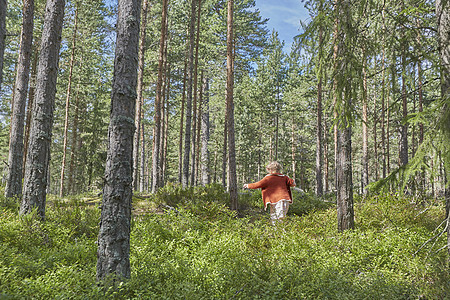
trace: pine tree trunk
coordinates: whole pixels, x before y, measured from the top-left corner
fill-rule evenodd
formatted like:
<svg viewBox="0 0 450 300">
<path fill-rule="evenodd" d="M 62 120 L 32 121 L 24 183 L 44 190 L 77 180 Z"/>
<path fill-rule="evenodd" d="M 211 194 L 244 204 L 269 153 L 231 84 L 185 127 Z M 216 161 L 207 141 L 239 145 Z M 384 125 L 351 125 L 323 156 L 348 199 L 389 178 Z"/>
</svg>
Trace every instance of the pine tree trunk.
<svg viewBox="0 0 450 300">
<path fill-rule="evenodd" d="M 363 103 L 362 114 L 362 144 L 363 142 L 362 149 L 363 147 L 362 154 L 362 186 L 363 194 L 367 193 L 366 185 L 367 186 L 369 182 L 368 157 L 368 128 L 367 101 L 368 101 L 367 96 L 367 73 L 366 75 L 367 69 L 367 60 L 364 49 L 363 51 L 363 64 L 362 68 L 363 76 L 363 86 L 362 93 L 363 91 L 362 99 Z"/>
<path fill-rule="evenodd" d="M 436 0 L 436 10 L 438 34 L 438 40 L 441 68 L 441 93 L 444 103 L 444 107 L 441 119 L 441 126 L 448 145 L 450 142 L 450 2 L 443 0 Z M 448 212 L 450 208 L 450 187 L 448 183 L 450 167 L 450 151 L 447 147 L 444 161 L 446 162 L 445 169 L 445 178 L 446 184 L 445 193 L 447 213 L 447 247 L 448 253 L 450 256 L 450 218 Z"/>
<path fill-rule="evenodd" d="M 140 0 L 118 0 L 118 11 L 116 49 L 113 82 L 112 87 L 110 120 L 108 137 L 109 141 L 105 171 L 105 182 L 103 190 L 103 196 L 100 227 L 98 238 L 97 265 L 97 280 L 109 279 L 110 275 L 119 279 L 130 277 L 130 245 L 131 211 L 133 172 L 133 140 L 135 129 L 134 119 L 136 98 L 138 60 L 136 59 L 138 55 L 140 6 Z"/>
<path fill-rule="evenodd" d="M 194 41 L 195 43 L 194 35 L 195 31 L 196 5 L 196 0 L 192 0 L 191 7 L 190 23 L 189 34 L 189 40 L 188 63 L 187 86 L 186 111 L 185 139 L 184 158 L 183 163 L 182 186 L 186 188 L 189 184 L 189 166 L 191 142 L 192 109 L 193 79 L 194 57 Z"/>
<path fill-rule="evenodd" d="M 65 121 L 64 128 L 63 151 L 63 155 L 61 167 L 60 185 L 59 194 L 60 197 L 63 197 L 64 193 L 64 183 L 66 163 L 68 136 L 69 118 L 69 114 L 71 91 L 73 70 L 75 63 L 75 54 L 77 33 L 78 11 L 78 5 L 75 10 L 73 36 L 71 56 L 70 60 L 67 91 L 66 94 Z"/>
<path fill-rule="evenodd" d="M 323 165 L 322 159 L 323 155 L 323 144 L 322 137 L 323 139 L 322 128 L 322 68 L 322 64 L 323 56 L 322 58 L 323 36 L 323 30 L 321 26 L 319 29 L 319 74 L 318 83 L 317 90 L 318 88 L 317 97 L 317 111 L 316 146 L 316 195 L 320 197 L 323 195 L 323 175 L 322 171 Z"/>
<path fill-rule="evenodd" d="M 141 147 L 140 174 L 140 179 L 139 192 L 144 192 L 146 179 L 148 175 L 145 171 L 147 163 L 146 165 L 145 145 L 144 123 L 145 122 L 141 122 L 141 128 L 140 132 L 141 138 Z"/>
<path fill-rule="evenodd" d="M 160 186 L 161 170 L 160 160 L 161 132 L 162 125 L 161 122 L 161 103 L 164 69 L 164 55 L 166 36 L 166 22 L 167 16 L 168 0 L 163 0 L 163 4 L 161 24 L 161 32 L 159 53 L 158 72 L 158 78 L 156 87 L 154 126 L 153 146 L 152 169 L 152 193 L 155 193 Z"/>
<path fill-rule="evenodd" d="M 7 0 L 0 0 L 0 92 L 1 90 L 3 78 L 3 66 L 4 56 L 6 33 L 6 24 L 7 4 Z"/>
<path fill-rule="evenodd" d="M 197 112 L 198 94 L 198 72 L 199 50 L 200 21 L 201 13 L 201 0 L 197 0 L 198 1 L 197 16 L 196 23 L 197 21 L 196 30 L 196 34 L 194 63 L 193 86 L 193 106 L 192 129 L 192 158 L 191 173 L 191 177 L 190 181 L 192 185 L 196 185 L 196 171 L 197 173 L 196 166 L 197 166 L 196 161 L 196 156 L 197 152 L 196 150 L 198 146 L 197 141 L 198 140 L 197 135 L 197 128 L 198 123 L 197 120 L 198 116 Z"/>
<path fill-rule="evenodd" d="M 186 88 L 187 66 L 187 52 L 186 50 L 186 55 L 184 63 L 183 85 L 182 93 L 182 97 L 180 123 L 179 134 L 178 155 L 178 179 L 179 183 L 182 183 L 183 158 L 183 132 L 184 116 L 185 108 L 186 92 Z"/>
<path fill-rule="evenodd" d="M 75 178 L 75 174 L 77 155 L 78 151 L 77 150 L 78 134 L 79 112 L 79 98 L 81 78 L 78 79 L 77 90 L 75 100 L 75 108 L 73 120 L 72 133 L 71 155 L 70 160 L 69 169 L 69 173 L 68 192 L 72 194 L 76 194 Z"/>
<path fill-rule="evenodd" d="M 202 100 L 203 104 L 202 105 L 203 107 L 201 121 L 201 163 L 202 185 L 204 186 L 210 183 L 211 179 L 210 178 L 209 159 L 210 161 L 208 147 L 210 136 L 210 131 L 209 108 L 209 79 L 206 75 L 203 79 L 203 85 L 202 90 L 204 90 Z"/>
<path fill-rule="evenodd" d="M 133 158 L 133 187 L 136 192 L 138 189 L 139 175 L 138 168 L 139 162 L 140 134 L 141 113 L 143 102 L 143 86 L 144 70 L 145 62 L 146 40 L 146 36 L 147 18 L 149 7 L 149 0 L 144 0 L 142 5 L 141 16 L 141 20 L 139 46 L 138 76 L 136 104 L 135 125 L 136 128 L 134 137 Z"/>
<path fill-rule="evenodd" d="M 39 63 L 36 82 L 36 98 L 31 123 L 31 127 L 29 145 L 25 170 L 24 185 L 22 201 L 20 209 L 20 214 L 27 214 L 31 212 L 33 208 L 37 208 L 38 215 L 43 219 L 45 216 L 45 207 L 47 183 L 48 162 L 50 154 L 50 146 L 52 133 L 53 117 L 56 89 L 56 84 L 58 69 L 59 52 L 61 41 L 62 28 L 65 0 L 47 0 L 46 11 L 42 35 Z"/>
<path fill-rule="evenodd" d="M 28 149 L 28 144 L 30 132 L 31 122 L 31 118 L 33 109 L 35 94 L 37 67 L 38 59 L 39 55 L 38 50 L 36 43 L 35 42 L 34 49 L 34 54 L 33 63 L 31 69 L 30 82 L 30 86 L 28 96 L 28 100 L 26 112 L 27 112 L 25 130 L 24 145 L 22 171 L 22 179 L 25 175 L 25 168 Z"/>
<path fill-rule="evenodd" d="M 228 157 L 228 150 L 227 152 L 228 146 L 228 109 L 225 113 L 224 132 L 224 142 L 222 150 L 222 185 L 223 187 L 227 187 L 227 177 L 228 171 L 227 167 Z"/>
<path fill-rule="evenodd" d="M 402 30 L 401 37 L 402 37 L 401 42 L 401 56 L 402 72 L 401 76 L 402 90 L 401 97 L 402 95 L 402 115 L 403 119 L 402 120 L 399 151 L 399 158 L 400 166 L 405 166 L 408 162 L 408 132 L 407 115 L 407 98 L 406 75 L 407 68 L 406 55 L 406 45 L 404 29 L 400 29 Z M 402 2 L 402 8 L 404 8 L 403 0 Z"/>
<path fill-rule="evenodd" d="M 324 191 L 326 193 L 328 193 L 329 189 L 329 168 L 328 153 L 328 149 L 327 126 L 327 120 L 325 116 L 324 121 L 323 138 L 324 152 L 323 156 L 324 166 L 324 180 L 325 184 Z"/>
<path fill-rule="evenodd" d="M 199 177 L 201 173 L 200 166 L 201 137 L 202 115 L 203 93 L 203 78 L 204 74 L 203 69 L 201 72 L 200 81 L 202 85 L 199 90 L 199 102 L 197 122 L 197 132 L 196 137 L 197 135 L 195 154 L 196 152 L 195 159 L 195 173 L 194 175 L 195 185 L 197 185 L 199 181 Z"/>
<path fill-rule="evenodd" d="M 7 181 L 5 188 L 5 197 L 20 197 L 22 193 L 23 159 L 24 143 L 24 130 L 25 110 L 28 88 L 33 36 L 34 0 L 24 0 L 23 5 L 23 19 L 19 55 L 15 87 L 16 92 L 14 94 L 11 122 L 9 152 Z"/>
<path fill-rule="evenodd" d="M 231 206 L 231 210 L 238 210 L 237 185 L 236 169 L 235 148 L 234 116 L 233 90 L 234 78 L 234 68 L 233 45 L 233 0 L 228 0 L 227 19 L 227 113 L 228 117 L 227 121 L 228 127 L 228 167 L 229 171 L 228 182 L 228 190 L 230 194 Z"/>
<path fill-rule="evenodd" d="M 382 87 L 381 103 L 381 132 L 382 154 L 383 158 L 382 163 L 382 179 L 386 178 L 387 174 L 387 167 L 386 163 L 387 163 L 386 143 L 385 114 L 386 90 L 386 82 L 385 78 L 386 61 L 385 50 L 386 46 L 385 39 L 385 35 L 383 35 L 382 64 L 381 62 L 382 74 L 382 79 L 381 83 Z M 383 27 L 383 32 L 386 32 L 385 19 L 385 1 L 383 1 L 382 19 Z"/>
<path fill-rule="evenodd" d="M 165 146 L 166 140 L 166 115 L 167 111 L 166 106 L 167 100 L 166 95 L 168 83 L 168 76 L 169 72 L 167 68 L 167 60 L 168 38 L 168 17 L 166 17 L 165 22 L 166 29 L 165 30 L 166 34 L 166 38 L 164 44 L 163 67 L 162 79 L 161 94 L 161 102 L 160 106 L 161 110 L 161 120 L 160 124 L 161 128 L 160 137 L 160 150 L 159 171 L 160 169 L 158 181 L 159 183 L 159 187 L 164 187 L 165 172 L 165 168 L 164 168 L 166 160 Z"/>
</svg>

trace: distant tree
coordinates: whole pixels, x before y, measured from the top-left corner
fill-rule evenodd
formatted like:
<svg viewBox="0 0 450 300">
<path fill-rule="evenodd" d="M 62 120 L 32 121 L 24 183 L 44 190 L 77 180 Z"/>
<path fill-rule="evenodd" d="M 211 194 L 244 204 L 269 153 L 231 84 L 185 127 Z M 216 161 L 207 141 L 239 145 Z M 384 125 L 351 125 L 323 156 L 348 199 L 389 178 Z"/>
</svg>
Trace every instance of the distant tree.
<svg viewBox="0 0 450 300">
<path fill-rule="evenodd" d="M 37 208 L 38 215 L 43 219 L 45 215 L 46 192 L 48 181 L 48 165 L 50 157 L 50 144 L 52 135 L 53 117 L 59 56 L 65 1 L 63 0 L 48 0 L 47 3 L 40 51 L 39 62 L 37 73 L 35 103 L 32 115 L 29 144 L 25 169 L 24 185 L 22 201 L 20 209 L 20 214 L 26 214 L 31 212 L 33 208 Z"/>
<path fill-rule="evenodd" d="M 118 279 L 130 277 L 130 245 L 131 211 L 133 172 L 133 139 L 135 130 L 134 117 L 135 111 L 137 78 L 140 13 L 140 0 L 119 0 L 118 5 L 117 34 L 113 84 L 112 85 L 110 123 L 108 137 L 108 150 L 106 163 L 100 226 L 98 240 L 97 263 L 97 280 L 103 280 L 110 276 Z"/>
<path fill-rule="evenodd" d="M 7 4 L 7 0 L 0 0 L 0 90 L 1 92 L 3 77 L 3 66 L 5 45 L 6 31 L 6 24 Z"/>
<path fill-rule="evenodd" d="M 211 180 L 210 178 L 209 161 L 209 153 L 208 146 L 210 135 L 210 129 L 209 106 L 209 80 L 208 76 L 203 76 L 203 86 L 202 88 L 203 92 L 202 103 L 203 101 L 202 107 L 203 107 L 201 119 L 201 164 L 202 184 L 205 185 L 209 184 Z"/>
<path fill-rule="evenodd" d="M 12 111 L 10 137 L 8 168 L 8 176 L 5 188 L 5 197 L 21 196 L 22 191 L 23 162 L 24 144 L 24 131 L 25 109 L 28 89 L 30 69 L 31 56 L 33 40 L 34 8 L 34 0 L 24 0 L 22 17 L 23 19 L 19 55 L 19 59 L 17 69 L 14 98 L 12 102 Z"/>
</svg>

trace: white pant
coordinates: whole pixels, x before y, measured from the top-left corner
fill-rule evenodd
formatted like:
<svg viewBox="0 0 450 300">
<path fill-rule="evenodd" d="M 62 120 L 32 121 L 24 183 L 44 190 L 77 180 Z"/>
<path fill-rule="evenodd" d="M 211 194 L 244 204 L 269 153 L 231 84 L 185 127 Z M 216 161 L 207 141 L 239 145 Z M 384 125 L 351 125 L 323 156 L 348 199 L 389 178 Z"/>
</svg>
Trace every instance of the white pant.
<svg viewBox="0 0 450 300">
<path fill-rule="evenodd" d="M 273 204 L 271 202 L 270 205 L 270 218 L 273 225 L 274 225 L 282 219 L 286 217 L 289 207 L 289 200 L 287 200 L 283 199 Z"/>
</svg>

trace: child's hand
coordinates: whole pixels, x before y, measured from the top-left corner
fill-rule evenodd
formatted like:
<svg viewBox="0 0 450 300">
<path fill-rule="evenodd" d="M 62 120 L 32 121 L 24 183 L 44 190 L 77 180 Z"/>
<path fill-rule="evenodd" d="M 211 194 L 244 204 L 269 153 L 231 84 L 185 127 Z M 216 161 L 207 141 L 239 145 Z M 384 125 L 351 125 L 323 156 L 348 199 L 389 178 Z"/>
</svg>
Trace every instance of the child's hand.
<svg viewBox="0 0 450 300">
<path fill-rule="evenodd" d="M 248 184 L 244 184 L 243 187 L 244 189 L 248 189 Z"/>
</svg>

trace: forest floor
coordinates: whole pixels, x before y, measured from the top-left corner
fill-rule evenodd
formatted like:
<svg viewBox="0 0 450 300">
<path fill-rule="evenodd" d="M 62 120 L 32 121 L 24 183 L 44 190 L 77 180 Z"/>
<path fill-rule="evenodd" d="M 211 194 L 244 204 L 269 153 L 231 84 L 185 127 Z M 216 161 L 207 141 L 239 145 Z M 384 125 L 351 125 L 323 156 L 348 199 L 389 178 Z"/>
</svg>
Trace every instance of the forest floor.
<svg viewBox="0 0 450 300">
<path fill-rule="evenodd" d="M 332 199 L 318 199 L 312 195 L 296 193 L 286 222 L 277 226 L 270 226 L 268 214 L 262 208 L 260 191 L 241 193 L 239 202 L 241 209 L 239 214 L 227 208 L 228 196 L 219 185 L 185 189 L 172 184 L 153 195 L 138 194 L 133 200 L 133 215 L 130 259 L 132 271 L 131 278 L 114 288 L 106 289 L 96 283 L 96 243 L 100 213 L 101 195 L 79 195 L 62 199 L 52 196 L 48 198 L 46 219 L 43 223 L 31 215 L 20 218 L 17 212 L 17 202 L 0 198 L 0 299 L 450 299 L 449 259 L 445 248 L 446 242 L 443 201 L 439 199 L 417 199 L 388 194 L 355 199 L 355 229 L 337 233 L 336 209 Z"/>
</svg>

